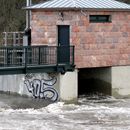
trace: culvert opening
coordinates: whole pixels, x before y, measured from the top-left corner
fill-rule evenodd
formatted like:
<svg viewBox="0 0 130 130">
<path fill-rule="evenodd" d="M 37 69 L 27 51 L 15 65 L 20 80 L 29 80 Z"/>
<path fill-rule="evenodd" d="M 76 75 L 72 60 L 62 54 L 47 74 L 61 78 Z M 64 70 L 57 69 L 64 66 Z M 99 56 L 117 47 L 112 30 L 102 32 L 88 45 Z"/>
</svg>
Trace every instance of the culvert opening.
<svg viewBox="0 0 130 130">
<path fill-rule="evenodd" d="M 79 69 L 78 76 L 78 94 L 79 96 L 84 95 L 90 96 L 92 95 L 96 95 L 111 96 L 111 88 L 112 90 L 111 85 L 111 68 L 89 68 L 85 69 Z"/>
</svg>

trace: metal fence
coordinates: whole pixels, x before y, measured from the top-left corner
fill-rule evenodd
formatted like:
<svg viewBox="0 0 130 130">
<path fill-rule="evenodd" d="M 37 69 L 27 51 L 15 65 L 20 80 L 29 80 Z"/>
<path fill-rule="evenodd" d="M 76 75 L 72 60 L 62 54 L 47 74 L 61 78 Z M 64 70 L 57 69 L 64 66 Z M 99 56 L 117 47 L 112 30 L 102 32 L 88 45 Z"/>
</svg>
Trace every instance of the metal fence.
<svg viewBox="0 0 130 130">
<path fill-rule="evenodd" d="M 23 40 L 24 32 L 3 32 L 3 36 L 1 37 L 3 37 L 3 41 L 1 45 L 2 46 L 23 46 Z"/>
<path fill-rule="evenodd" d="M 61 65 L 59 64 L 66 65 L 74 65 L 74 46 L 20 46 L 16 47 L 0 47 L 0 66 L 2 67 L 25 66 L 30 66 L 51 65 Z"/>
</svg>

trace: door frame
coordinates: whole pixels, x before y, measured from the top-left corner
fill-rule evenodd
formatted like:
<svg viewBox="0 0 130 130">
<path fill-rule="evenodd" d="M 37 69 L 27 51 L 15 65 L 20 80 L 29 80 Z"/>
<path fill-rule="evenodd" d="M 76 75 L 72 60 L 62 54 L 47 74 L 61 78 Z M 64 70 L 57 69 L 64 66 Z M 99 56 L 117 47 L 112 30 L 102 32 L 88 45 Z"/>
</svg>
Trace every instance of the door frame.
<svg viewBox="0 0 130 130">
<path fill-rule="evenodd" d="M 57 46 L 61 46 L 60 45 L 58 41 L 59 41 L 58 37 L 59 39 L 58 35 L 58 30 L 59 32 L 58 27 L 59 26 L 68 26 L 69 28 L 69 47 L 70 45 L 70 25 L 68 24 L 60 24 L 62 25 L 57 25 Z"/>
<path fill-rule="evenodd" d="M 69 30 L 69 34 L 68 32 L 69 36 L 68 38 L 69 40 L 68 45 L 66 45 L 67 49 L 68 47 L 68 52 L 66 56 L 65 57 L 66 60 L 64 62 L 63 58 L 60 58 L 62 55 L 59 55 L 58 58 L 59 63 L 62 63 L 60 64 L 64 63 L 69 64 L 70 62 L 70 25 L 57 25 L 57 45 L 59 49 L 57 50 L 59 51 L 58 54 L 61 53 L 62 52 L 62 50 L 61 51 L 60 53 L 60 48 L 61 46 L 61 49 L 64 47 L 64 44 L 63 47 L 61 44 L 60 46 L 59 39 L 59 26 L 67 26 Z M 64 55 L 64 51 L 63 50 L 63 56 Z M 66 50 L 66 49 L 65 48 L 65 50 Z"/>
</svg>

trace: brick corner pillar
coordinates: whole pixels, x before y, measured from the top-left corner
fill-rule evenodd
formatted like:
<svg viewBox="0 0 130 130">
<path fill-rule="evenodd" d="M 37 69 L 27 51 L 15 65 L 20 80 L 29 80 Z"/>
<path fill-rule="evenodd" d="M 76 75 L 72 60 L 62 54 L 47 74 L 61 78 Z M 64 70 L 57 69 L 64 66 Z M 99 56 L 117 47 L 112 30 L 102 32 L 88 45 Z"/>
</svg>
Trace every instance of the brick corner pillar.
<svg viewBox="0 0 130 130">
<path fill-rule="evenodd" d="M 64 75 L 60 74 L 59 75 L 59 89 L 60 101 L 71 102 L 76 102 L 78 98 L 78 72 L 75 68 L 75 71 L 71 72 L 66 72 Z"/>
</svg>

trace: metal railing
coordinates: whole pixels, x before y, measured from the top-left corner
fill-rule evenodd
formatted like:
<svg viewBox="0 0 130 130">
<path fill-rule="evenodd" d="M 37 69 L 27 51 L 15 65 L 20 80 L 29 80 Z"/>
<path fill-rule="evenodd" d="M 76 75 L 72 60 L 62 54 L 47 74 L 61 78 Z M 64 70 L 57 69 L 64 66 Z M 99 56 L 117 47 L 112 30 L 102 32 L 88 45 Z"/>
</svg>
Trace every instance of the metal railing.
<svg viewBox="0 0 130 130">
<path fill-rule="evenodd" d="M 56 65 L 54 66 L 63 65 L 74 65 L 74 46 L 18 46 L 16 47 L 0 47 L 0 67 L 12 67 L 23 66 L 27 67 L 32 66 L 39 66 Z"/>
<path fill-rule="evenodd" d="M 2 33 L 3 41 L 1 45 L 2 46 L 23 46 L 23 40 L 24 32 L 4 32 Z"/>
</svg>

